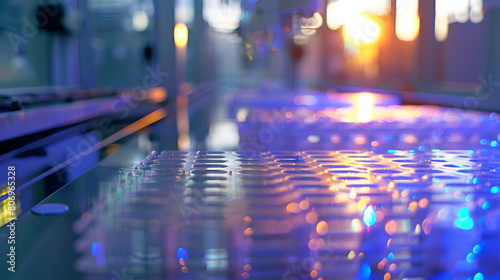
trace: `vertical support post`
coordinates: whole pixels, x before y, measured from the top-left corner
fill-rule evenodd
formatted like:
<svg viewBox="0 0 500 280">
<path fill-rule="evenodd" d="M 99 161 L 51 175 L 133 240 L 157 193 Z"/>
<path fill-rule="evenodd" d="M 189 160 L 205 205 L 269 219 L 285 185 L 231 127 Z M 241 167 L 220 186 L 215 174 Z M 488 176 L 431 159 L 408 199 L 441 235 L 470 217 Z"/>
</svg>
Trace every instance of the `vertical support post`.
<svg viewBox="0 0 500 280">
<path fill-rule="evenodd" d="M 438 42 L 436 41 L 434 33 L 435 23 L 435 0 L 425 0 L 423 1 L 419 1 L 419 12 L 421 20 L 420 23 L 420 32 L 417 43 L 417 57 L 415 65 L 416 69 L 416 77 L 414 82 L 417 87 L 422 86 L 426 87 L 433 86 L 435 83 L 438 68 L 440 63 L 439 58 L 439 52 L 440 46 Z"/>
<path fill-rule="evenodd" d="M 176 71 L 176 55 L 174 38 L 175 18 L 175 14 L 174 10 L 175 6 L 175 1 L 154 0 L 155 9 L 154 18 L 154 22 L 153 63 L 152 67 L 153 71 L 158 71 L 169 74 L 163 80 L 162 78 L 161 86 L 165 88 L 167 92 L 167 101 L 170 105 L 174 102 L 177 94 Z"/>
</svg>

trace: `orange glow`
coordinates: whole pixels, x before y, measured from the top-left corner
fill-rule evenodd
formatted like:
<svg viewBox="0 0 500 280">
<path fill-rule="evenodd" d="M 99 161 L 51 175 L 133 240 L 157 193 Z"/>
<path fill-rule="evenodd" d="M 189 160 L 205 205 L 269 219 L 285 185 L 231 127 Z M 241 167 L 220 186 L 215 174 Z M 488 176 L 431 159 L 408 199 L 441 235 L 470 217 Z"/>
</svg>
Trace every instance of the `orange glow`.
<svg viewBox="0 0 500 280">
<path fill-rule="evenodd" d="M 317 250 L 318 248 L 317 240 L 315 239 L 313 239 L 309 241 L 308 244 L 308 248 L 313 251 Z"/>
<path fill-rule="evenodd" d="M 371 120 L 371 114 L 370 112 L 370 116 L 366 116 L 363 112 L 360 116 L 360 111 L 358 111 L 358 115 L 357 117 L 359 122 L 369 122 L 369 120 Z M 354 138 L 354 142 L 358 145 L 362 145 L 366 144 L 366 138 L 363 136 L 359 135 Z M 369 119 L 368 121 L 365 120 Z M 370 108 L 369 110 L 371 110 Z"/>
<path fill-rule="evenodd" d="M 246 271 L 250 271 L 252 268 L 253 267 L 249 264 L 246 264 L 244 267 L 245 272 Z"/>
<path fill-rule="evenodd" d="M 376 41 L 380 36 L 381 30 L 379 23 L 371 19 L 366 16 L 360 14 L 356 14 L 348 18 L 345 23 L 344 28 L 344 39 L 349 38 L 362 43 L 372 43 Z"/>
<path fill-rule="evenodd" d="M 301 212 L 299 205 L 297 203 L 291 202 L 293 203 L 289 203 L 286 208 L 287 212 L 292 213 L 300 213 L 300 210 Z"/>
<path fill-rule="evenodd" d="M 188 272 L 188 268 L 185 266 L 183 266 L 181 270 L 182 270 L 183 273 L 187 273 Z"/>
<path fill-rule="evenodd" d="M 414 201 L 409 204 L 409 209 L 411 213 L 415 212 L 417 210 L 418 206 L 417 207 L 417 202 Z"/>
<path fill-rule="evenodd" d="M 167 96 L 167 92 L 166 92 L 165 88 L 161 87 L 158 87 L 150 89 L 150 97 L 151 101 L 155 103 L 159 103 L 165 101 Z"/>
<path fill-rule="evenodd" d="M 309 202 L 305 200 L 301 201 L 299 205 L 300 209 L 305 210 L 309 208 Z"/>
<path fill-rule="evenodd" d="M 245 272 L 241 274 L 241 277 L 244 279 L 248 279 L 250 276 L 251 275 L 247 272 Z"/>
<path fill-rule="evenodd" d="M 317 224 L 316 228 L 316 232 L 320 235 L 325 235 L 328 231 L 328 223 L 325 221 L 321 221 Z"/>
<path fill-rule="evenodd" d="M 184 48 L 187 46 L 188 38 L 188 30 L 186 25 L 182 23 L 178 23 L 175 25 L 174 32 L 174 38 L 175 44 L 177 48 Z"/>
<path fill-rule="evenodd" d="M 387 222 L 385 226 L 385 230 L 389 235 L 393 235 L 396 231 L 397 229 L 397 225 L 395 221 L 393 220 L 391 220 Z"/>
<path fill-rule="evenodd" d="M 430 218 L 426 218 L 422 223 L 422 229 L 426 235 L 429 235 L 431 231 L 432 225 L 432 220 Z"/>
<path fill-rule="evenodd" d="M 390 280 L 391 278 L 391 274 L 390 273 L 386 273 L 384 276 L 384 280 Z"/>
<path fill-rule="evenodd" d="M 252 228 L 248 228 L 244 230 L 244 234 L 248 236 L 253 234 L 253 229 Z"/>
<path fill-rule="evenodd" d="M 312 278 L 316 278 L 318 276 L 318 272 L 316 270 L 312 270 L 314 271 L 311 271 L 310 276 Z"/>
<path fill-rule="evenodd" d="M 318 220 L 318 216 L 315 211 L 313 211 L 309 212 L 306 216 L 306 220 L 309 224 L 313 224 Z"/>
<path fill-rule="evenodd" d="M 426 198 L 422 198 L 418 203 L 419 207 L 422 208 L 427 208 L 427 207 L 429 204 L 429 200 Z"/>
<path fill-rule="evenodd" d="M 250 216 L 246 216 L 242 219 L 246 222 L 251 222 L 252 220 Z"/>
</svg>

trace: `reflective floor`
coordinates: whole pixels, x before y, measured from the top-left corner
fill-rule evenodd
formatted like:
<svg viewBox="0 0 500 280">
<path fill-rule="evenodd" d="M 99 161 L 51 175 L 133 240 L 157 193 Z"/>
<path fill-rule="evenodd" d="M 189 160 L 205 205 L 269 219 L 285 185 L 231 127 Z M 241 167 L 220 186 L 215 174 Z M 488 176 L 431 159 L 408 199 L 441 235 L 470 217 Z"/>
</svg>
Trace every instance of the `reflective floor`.
<svg viewBox="0 0 500 280">
<path fill-rule="evenodd" d="M 334 279 L 500 279 L 500 200 L 500 152 L 498 148 L 499 122 L 497 115 L 436 107 L 400 106 L 397 101 L 373 98 L 368 102 L 358 99 L 357 107 L 331 107 L 307 97 L 293 98 L 289 106 L 253 106 L 246 100 L 243 105 L 233 104 L 240 151 L 155 151 L 146 153 L 136 145 L 127 145 L 89 172 L 52 195 L 42 203 L 65 203 L 70 210 L 62 215 L 42 216 L 28 212 L 20 217 L 16 224 L 17 272 L 11 275 L 5 270 L 0 271 L 1 279 Z M 7 242 L 0 242 L 1 251 L 7 250 Z M 9 233 L 5 227 L 0 230 L 0 237 Z"/>
</svg>

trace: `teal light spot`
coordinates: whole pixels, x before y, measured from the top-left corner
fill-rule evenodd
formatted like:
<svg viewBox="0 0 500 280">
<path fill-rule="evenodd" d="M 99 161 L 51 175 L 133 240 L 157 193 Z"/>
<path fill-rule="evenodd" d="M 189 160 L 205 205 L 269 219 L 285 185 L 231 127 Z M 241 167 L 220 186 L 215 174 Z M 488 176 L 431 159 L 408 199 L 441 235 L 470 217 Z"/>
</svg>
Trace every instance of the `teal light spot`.
<svg viewBox="0 0 500 280">
<path fill-rule="evenodd" d="M 474 261 L 475 257 L 475 255 L 471 253 L 469 253 L 466 258 L 466 259 L 468 263 L 472 263 Z"/>
<path fill-rule="evenodd" d="M 469 213 L 470 215 L 468 208 L 465 207 L 461 208 L 458 212 L 458 218 L 465 218 L 469 217 Z"/>
<path fill-rule="evenodd" d="M 473 228 L 473 220 L 469 217 L 466 218 L 458 219 L 455 221 L 455 227 L 459 229 L 465 230 L 469 230 Z"/>
<path fill-rule="evenodd" d="M 432 149 L 431 152 L 438 152 L 441 150 L 439 149 Z"/>
<path fill-rule="evenodd" d="M 387 258 L 389 262 L 390 260 L 392 262 L 394 259 L 394 255 L 391 251 L 391 253 L 389 253 Z"/>
<path fill-rule="evenodd" d="M 491 187 L 490 191 L 492 194 L 496 194 L 499 193 L 500 189 L 498 186 L 495 186 Z"/>
<path fill-rule="evenodd" d="M 468 194 L 470 195 L 467 195 L 465 199 L 467 201 L 465 202 L 470 202 L 472 199 L 473 195 L 472 194 Z"/>
<path fill-rule="evenodd" d="M 465 206 L 458 211 L 458 219 L 455 220 L 455 227 L 464 230 L 469 230 L 473 228 L 473 221 L 469 216 L 469 211 Z"/>
<path fill-rule="evenodd" d="M 483 274 L 479 272 L 480 273 L 478 273 L 474 276 L 474 280 L 484 280 L 484 276 Z"/>
<path fill-rule="evenodd" d="M 498 144 L 498 142 L 496 141 L 492 141 L 490 145 L 493 147 L 496 147 Z"/>
<path fill-rule="evenodd" d="M 473 252 L 474 254 L 478 254 L 480 253 L 482 249 L 480 245 L 475 245 L 473 248 Z"/>
<path fill-rule="evenodd" d="M 489 208 L 490 204 L 488 201 L 485 201 L 482 206 L 483 211 L 484 210 L 487 210 Z"/>
<path fill-rule="evenodd" d="M 370 206 L 364 210 L 363 213 L 363 222 L 368 226 L 372 226 L 374 223 L 375 225 L 376 220 L 374 208 L 371 206 Z"/>
<path fill-rule="evenodd" d="M 411 150 L 410 149 L 409 154 L 414 154 L 417 152 L 415 150 Z"/>
<path fill-rule="evenodd" d="M 475 152 L 472 150 L 468 150 L 467 153 L 469 154 L 473 154 Z"/>
<path fill-rule="evenodd" d="M 426 147 L 425 149 L 425 146 L 419 146 L 418 149 L 420 151 L 425 151 Z"/>
<path fill-rule="evenodd" d="M 364 263 L 361 268 L 361 272 L 362 278 L 364 280 L 369 280 L 371 275 L 371 269 L 369 264 L 368 263 Z"/>
<path fill-rule="evenodd" d="M 439 154 L 437 157 L 436 155 L 436 159 L 439 159 L 440 158 Z"/>
<path fill-rule="evenodd" d="M 472 182 L 473 184 L 477 184 L 478 179 L 477 178 L 473 178 Z"/>
<path fill-rule="evenodd" d="M 433 178 L 433 181 L 438 182 L 440 182 L 440 178 Z"/>
<path fill-rule="evenodd" d="M 481 139 L 480 142 L 481 145 L 486 145 L 487 144 L 487 140 L 485 139 Z"/>
<path fill-rule="evenodd" d="M 388 150 L 387 153 L 389 154 L 393 154 L 397 151 L 395 150 Z"/>
</svg>

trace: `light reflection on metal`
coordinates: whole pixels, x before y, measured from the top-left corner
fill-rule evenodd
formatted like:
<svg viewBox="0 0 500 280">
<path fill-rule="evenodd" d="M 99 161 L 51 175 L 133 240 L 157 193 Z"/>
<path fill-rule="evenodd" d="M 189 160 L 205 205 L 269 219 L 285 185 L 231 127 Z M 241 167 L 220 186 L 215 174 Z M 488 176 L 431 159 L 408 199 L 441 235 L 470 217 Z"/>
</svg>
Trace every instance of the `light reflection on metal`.
<svg viewBox="0 0 500 280">
<path fill-rule="evenodd" d="M 185 151 L 190 149 L 189 122 L 188 105 L 188 96 L 192 91 L 192 85 L 188 83 L 184 83 L 179 86 L 179 93 L 176 100 L 177 123 L 178 137 L 178 142 L 179 150 Z"/>
<path fill-rule="evenodd" d="M 371 121 L 372 119 L 373 110 L 374 98 L 372 94 L 368 93 L 362 93 L 358 95 L 357 102 L 357 114 L 356 118 L 358 122 L 363 123 L 367 123 Z M 360 143 L 363 144 L 365 143 Z"/>
</svg>

